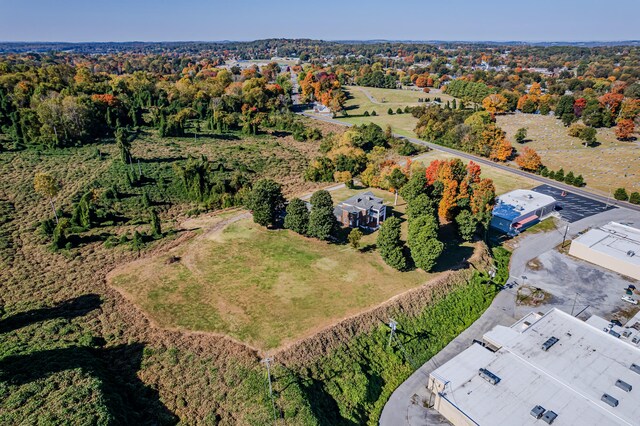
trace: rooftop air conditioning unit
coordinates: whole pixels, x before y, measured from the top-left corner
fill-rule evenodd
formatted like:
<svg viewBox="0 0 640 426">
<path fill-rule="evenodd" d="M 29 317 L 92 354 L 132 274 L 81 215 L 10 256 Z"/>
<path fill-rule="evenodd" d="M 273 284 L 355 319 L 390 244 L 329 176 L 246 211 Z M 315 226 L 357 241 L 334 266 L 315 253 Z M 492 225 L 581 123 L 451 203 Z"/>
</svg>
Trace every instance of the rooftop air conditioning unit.
<svg viewBox="0 0 640 426">
<path fill-rule="evenodd" d="M 626 252 L 627 256 L 631 257 L 635 256 L 635 252 L 632 250 L 630 250 Z"/>
</svg>

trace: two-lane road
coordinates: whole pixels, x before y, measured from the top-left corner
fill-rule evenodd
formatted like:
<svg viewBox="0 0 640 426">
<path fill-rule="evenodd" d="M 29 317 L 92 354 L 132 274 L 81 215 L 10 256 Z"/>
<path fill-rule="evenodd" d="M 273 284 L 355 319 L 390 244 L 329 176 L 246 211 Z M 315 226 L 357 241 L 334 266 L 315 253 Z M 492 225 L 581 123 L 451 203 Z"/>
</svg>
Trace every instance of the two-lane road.
<svg viewBox="0 0 640 426">
<path fill-rule="evenodd" d="M 537 181 L 544 184 L 597 201 L 607 204 L 623 207 L 640 212 L 640 205 L 636 205 L 626 202 L 619 201 L 612 198 L 597 194 L 569 185 L 518 169 L 516 169 L 505 164 L 497 163 L 485 158 L 447 147 L 428 142 L 415 138 L 402 136 L 397 134 L 393 136 L 403 138 L 415 144 L 424 146 L 464 158 L 475 162 L 482 165 L 486 165 Z M 335 124 L 349 127 L 353 124 L 346 123 L 330 118 L 317 116 L 303 112 L 300 114 L 310 118 Z"/>
</svg>

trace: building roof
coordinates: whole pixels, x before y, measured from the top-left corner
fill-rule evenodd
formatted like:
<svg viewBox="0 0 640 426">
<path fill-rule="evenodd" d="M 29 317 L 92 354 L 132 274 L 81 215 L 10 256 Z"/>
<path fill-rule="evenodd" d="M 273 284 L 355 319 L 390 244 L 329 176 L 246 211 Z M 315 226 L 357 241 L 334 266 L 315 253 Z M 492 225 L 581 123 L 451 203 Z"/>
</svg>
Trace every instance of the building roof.
<svg viewBox="0 0 640 426">
<path fill-rule="evenodd" d="M 493 215 L 504 219 L 511 220 L 532 212 L 542 207 L 555 203 L 555 199 L 548 195 L 528 190 L 518 189 L 499 196 L 493 210 Z"/>
<path fill-rule="evenodd" d="M 339 203 L 334 210 L 335 212 L 346 211 L 352 213 L 356 213 L 360 211 L 367 211 L 371 209 L 378 211 L 384 206 L 384 201 L 382 198 L 376 197 L 372 192 L 368 191 L 353 196 L 344 201 Z"/>
<path fill-rule="evenodd" d="M 573 240 L 590 248 L 590 249 L 618 259 L 636 266 L 640 267 L 640 229 L 635 228 L 614 222 L 611 222 L 598 228 L 594 228 Z"/>
<path fill-rule="evenodd" d="M 431 376 L 446 384 L 442 395 L 478 424 L 533 425 L 537 420 L 529 412 L 538 405 L 559 414 L 553 425 L 634 425 L 640 418 L 640 374 L 630 369 L 631 364 L 640 364 L 640 350 L 557 309 L 553 309 L 546 314 L 528 318 L 528 322 L 518 321 L 512 328 L 499 326 L 487 334 L 487 341 L 500 348 L 495 352 L 475 344 L 433 372 Z M 480 367 L 486 369 L 500 379 L 495 386 L 478 375 Z M 605 393 L 617 399 L 619 403 L 615 408 L 600 400 Z M 629 393 L 615 385 L 619 379 L 633 386 Z M 547 351 L 543 350 L 542 345 L 552 337 L 559 339 Z"/>
</svg>

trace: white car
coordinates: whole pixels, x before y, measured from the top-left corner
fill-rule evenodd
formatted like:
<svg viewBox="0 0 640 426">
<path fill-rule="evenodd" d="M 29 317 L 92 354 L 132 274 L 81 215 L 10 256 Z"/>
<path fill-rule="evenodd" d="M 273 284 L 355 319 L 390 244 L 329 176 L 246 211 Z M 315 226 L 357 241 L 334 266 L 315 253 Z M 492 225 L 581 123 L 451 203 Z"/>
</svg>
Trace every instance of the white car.
<svg viewBox="0 0 640 426">
<path fill-rule="evenodd" d="M 622 300 L 632 304 L 637 305 L 638 303 L 638 301 L 629 296 L 625 295 L 621 297 Z"/>
</svg>

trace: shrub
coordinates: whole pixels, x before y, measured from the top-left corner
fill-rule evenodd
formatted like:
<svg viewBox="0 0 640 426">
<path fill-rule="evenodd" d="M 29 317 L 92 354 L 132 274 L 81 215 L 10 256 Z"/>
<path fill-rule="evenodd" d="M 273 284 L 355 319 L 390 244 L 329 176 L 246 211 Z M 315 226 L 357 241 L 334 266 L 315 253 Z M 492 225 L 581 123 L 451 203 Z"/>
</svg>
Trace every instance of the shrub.
<svg viewBox="0 0 640 426">
<path fill-rule="evenodd" d="M 393 115 L 394 113 L 392 109 L 393 108 L 389 108 L 387 112 L 389 116 L 390 115 Z"/>
<path fill-rule="evenodd" d="M 348 236 L 348 240 L 350 244 L 354 249 L 358 250 L 360 246 L 360 242 L 363 235 L 362 231 L 361 231 L 357 228 L 353 228 L 350 232 Z"/>
<path fill-rule="evenodd" d="M 638 192 L 632 192 L 629 197 L 629 202 L 633 204 L 640 204 L 640 193 Z"/>
<path fill-rule="evenodd" d="M 554 179 L 557 181 L 563 182 L 565 178 L 565 176 L 563 168 L 560 168 L 555 174 Z"/>
<path fill-rule="evenodd" d="M 367 111 L 366 110 L 363 114 L 363 116 L 367 117 L 370 116 L 369 112 Z"/>
<path fill-rule="evenodd" d="M 625 188 L 617 188 L 614 193 L 614 197 L 616 200 L 627 201 L 629 198 L 629 196 Z"/>
<path fill-rule="evenodd" d="M 371 114 L 371 116 L 377 116 L 377 113 L 374 109 Z"/>
<path fill-rule="evenodd" d="M 396 114 L 402 114 L 403 112 L 403 111 L 399 106 L 396 111 Z"/>
</svg>

